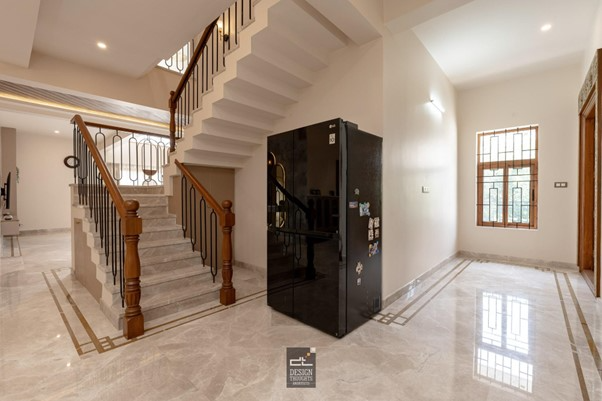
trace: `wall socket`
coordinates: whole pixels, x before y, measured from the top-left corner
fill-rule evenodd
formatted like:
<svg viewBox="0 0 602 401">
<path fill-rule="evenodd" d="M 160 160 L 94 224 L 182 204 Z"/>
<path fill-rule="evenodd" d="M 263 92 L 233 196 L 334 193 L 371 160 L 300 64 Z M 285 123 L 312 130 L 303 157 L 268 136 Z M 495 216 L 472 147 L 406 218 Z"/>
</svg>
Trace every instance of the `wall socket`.
<svg viewBox="0 0 602 401">
<path fill-rule="evenodd" d="M 554 188 L 566 188 L 568 187 L 568 183 L 566 182 L 554 182 Z"/>
<path fill-rule="evenodd" d="M 430 187 L 426 186 L 422 186 L 422 193 L 430 193 Z"/>
</svg>

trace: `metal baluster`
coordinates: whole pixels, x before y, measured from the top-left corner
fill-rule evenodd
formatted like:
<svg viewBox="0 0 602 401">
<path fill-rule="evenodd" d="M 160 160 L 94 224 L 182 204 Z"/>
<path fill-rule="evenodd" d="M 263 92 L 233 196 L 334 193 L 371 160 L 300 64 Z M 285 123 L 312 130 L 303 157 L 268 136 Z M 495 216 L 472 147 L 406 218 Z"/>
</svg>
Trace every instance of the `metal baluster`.
<svg viewBox="0 0 602 401">
<path fill-rule="evenodd" d="M 193 252 L 198 240 L 196 223 L 197 219 L 196 199 L 197 197 L 195 188 L 191 184 L 189 191 L 189 200 L 188 204 L 190 205 L 191 209 L 189 213 L 189 219 L 188 223 L 190 228 L 191 228 L 190 232 L 190 236 L 192 247 Z"/>
<path fill-rule="evenodd" d="M 205 198 L 202 195 L 199 203 L 199 207 L 201 218 L 201 223 L 200 232 L 201 236 L 200 251 L 202 261 L 204 266 L 206 266 L 206 260 L 208 255 L 207 240 L 207 223 L 206 219 L 207 213 L 207 207 Z"/>
<path fill-rule="evenodd" d="M 211 272 L 213 279 L 213 283 L 215 283 L 215 278 L 217 274 L 218 270 L 217 236 L 217 216 L 213 208 L 210 215 L 210 246 L 211 251 L 210 264 Z"/>
<path fill-rule="evenodd" d="M 187 226 L 188 218 L 188 212 L 189 212 L 188 208 L 187 185 L 187 181 L 186 177 L 182 174 L 181 181 L 181 209 L 182 215 L 181 219 L 182 229 L 184 237 L 186 237 L 188 225 Z"/>
</svg>

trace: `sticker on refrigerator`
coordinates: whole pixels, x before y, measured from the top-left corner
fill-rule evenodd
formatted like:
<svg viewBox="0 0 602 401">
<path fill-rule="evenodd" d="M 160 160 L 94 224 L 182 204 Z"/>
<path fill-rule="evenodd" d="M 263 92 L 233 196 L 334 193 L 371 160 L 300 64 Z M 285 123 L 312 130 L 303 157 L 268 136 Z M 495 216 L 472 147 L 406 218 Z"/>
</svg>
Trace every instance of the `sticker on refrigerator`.
<svg viewBox="0 0 602 401">
<path fill-rule="evenodd" d="M 362 282 L 361 278 L 357 278 L 357 286 L 360 286 L 361 284 L 361 280 Z"/>
<path fill-rule="evenodd" d="M 380 226 L 380 219 L 379 217 L 375 217 L 374 220 L 374 228 L 379 228 Z"/>
<path fill-rule="evenodd" d="M 329 136 L 329 144 L 332 145 L 336 143 L 336 133 L 330 133 Z"/>
<path fill-rule="evenodd" d="M 378 239 L 380 236 L 380 229 L 375 229 L 374 232 L 374 238 Z"/>
<path fill-rule="evenodd" d="M 374 219 L 372 218 L 370 218 L 368 224 L 368 229 L 371 230 L 374 228 Z"/>
<path fill-rule="evenodd" d="M 370 216 L 370 203 L 368 202 L 363 202 L 359 203 L 359 213 L 360 217 L 366 216 Z"/>
<path fill-rule="evenodd" d="M 368 256 L 371 257 L 379 253 L 379 247 L 378 249 L 379 241 L 377 241 L 369 245 L 369 252 Z"/>
<path fill-rule="evenodd" d="M 351 201 L 353 202 L 349 202 L 349 208 L 352 209 L 357 209 L 359 207 L 359 203 L 356 201 Z"/>
<path fill-rule="evenodd" d="M 355 269 L 358 275 L 362 275 L 361 274 L 363 270 L 363 265 L 360 260 L 360 262 L 357 263 L 356 268 L 357 269 Z"/>
<path fill-rule="evenodd" d="M 368 241 L 370 241 L 374 240 L 375 234 L 374 235 L 374 230 L 370 229 L 368 231 Z"/>
<path fill-rule="evenodd" d="M 355 188 L 354 193 L 357 197 L 358 196 L 360 195 L 360 191 L 359 188 Z"/>
</svg>

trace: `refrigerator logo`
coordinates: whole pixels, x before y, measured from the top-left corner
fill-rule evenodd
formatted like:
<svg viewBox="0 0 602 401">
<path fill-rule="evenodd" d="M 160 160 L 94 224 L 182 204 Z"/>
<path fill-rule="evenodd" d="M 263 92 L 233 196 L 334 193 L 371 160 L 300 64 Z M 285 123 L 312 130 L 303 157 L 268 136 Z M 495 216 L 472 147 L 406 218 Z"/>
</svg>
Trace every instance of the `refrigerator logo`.
<svg viewBox="0 0 602 401">
<path fill-rule="evenodd" d="M 329 136 L 329 144 L 332 145 L 336 143 L 336 133 L 330 133 Z"/>
<path fill-rule="evenodd" d="M 287 388 L 316 388 L 316 352 L 315 348 L 303 347 L 296 347 L 294 348 L 287 348 L 286 352 L 287 358 Z"/>
</svg>

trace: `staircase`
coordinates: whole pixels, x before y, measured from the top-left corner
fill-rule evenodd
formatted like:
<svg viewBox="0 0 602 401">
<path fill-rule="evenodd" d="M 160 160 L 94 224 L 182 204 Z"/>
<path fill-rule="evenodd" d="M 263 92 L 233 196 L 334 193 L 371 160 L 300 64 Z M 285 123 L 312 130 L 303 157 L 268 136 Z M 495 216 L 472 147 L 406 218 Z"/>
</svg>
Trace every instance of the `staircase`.
<svg viewBox="0 0 602 401">
<path fill-rule="evenodd" d="M 347 46 L 347 38 L 304 0 L 260 0 L 254 6 L 255 21 L 240 33 L 239 45 L 227 55 L 225 69 L 213 78 L 213 88 L 202 97 L 202 106 L 193 113 L 191 124 L 185 127 L 185 136 L 177 142 L 177 153 L 170 155 L 171 163 L 164 168 L 165 193 L 170 193 L 171 178 L 180 174 L 172 160 L 177 159 L 184 163 L 218 167 L 242 168 L 264 142 L 267 135 L 272 132 L 277 121 L 287 116 L 287 109 L 301 99 L 303 91 L 311 87 L 318 73 L 327 66 L 330 53 Z M 139 215 L 143 220 L 143 232 L 140 236 L 139 251 L 141 266 L 141 305 L 146 325 L 151 321 L 185 309 L 208 303 L 219 303 L 220 282 L 213 283 L 208 267 L 203 267 L 199 255 L 192 251 L 190 241 L 182 236 L 181 226 L 176 225 L 175 217 L 167 213 L 167 197 L 163 193 L 163 187 L 120 187 L 124 198 L 140 201 Z M 98 280 L 102 282 L 101 308 L 116 327 L 122 326 L 123 311 L 119 285 L 113 285 L 113 277 L 100 248 L 100 240 L 89 221 L 84 223 L 88 244 L 93 251 L 92 259 L 96 266 Z M 234 277 L 235 287 L 237 274 L 235 268 Z"/>
<path fill-rule="evenodd" d="M 328 66 L 328 55 L 346 45 L 346 39 L 340 31 L 327 21 L 303 0 L 261 0 L 255 6 L 255 21 L 241 32 L 239 46 L 226 56 L 226 69 L 214 78 L 212 90 L 203 96 L 202 107 L 193 114 L 192 124 L 186 127 L 184 138 L 178 141 L 176 156 L 181 162 L 218 167 L 241 168 L 263 142 L 267 134 L 273 132 L 274 122 L 287 116 L 287 108 L 299 100 L 303 91 L 311 86 L 318 72 Z M 174 166 L 166 167 L 165 175 L 173 176 L 178 174 Z"/>
<path fill-rule="evenodd" d="M 163 194 L 163 187 L 128 187 L 120 186 L 124 198 L 136 198 L 140 204 L 139 214 L 143 221 L 143 232 L 140 236 L 139 251 L 141 266 L 141 283 L 142 293 L 141 304 L 147 324 L 151 321 L 188 308 L 209 304 L 219 304 L 219 292 L 221 281 L 213 282 L 208 266 L 203 267 L 198 252 L 193 252 L 189 238 L 183 238 L 181 226 L 176 224 L 176 216 L 167 213 L 167 196 Z M 97 279 L 102 283 L 101 308 L 114 326 L 121 328 L 123 313 L 119 284 L 114 285 L 111 268 L 106 265 L 104 252 L 100 247 L 100 236 L 95 232 L 93 223 L 88 219 L 84 224 L 84 231 L 87 235 L 88 244 L 92 250 L 92 260 L 97 270 Z"/>
</svg>

